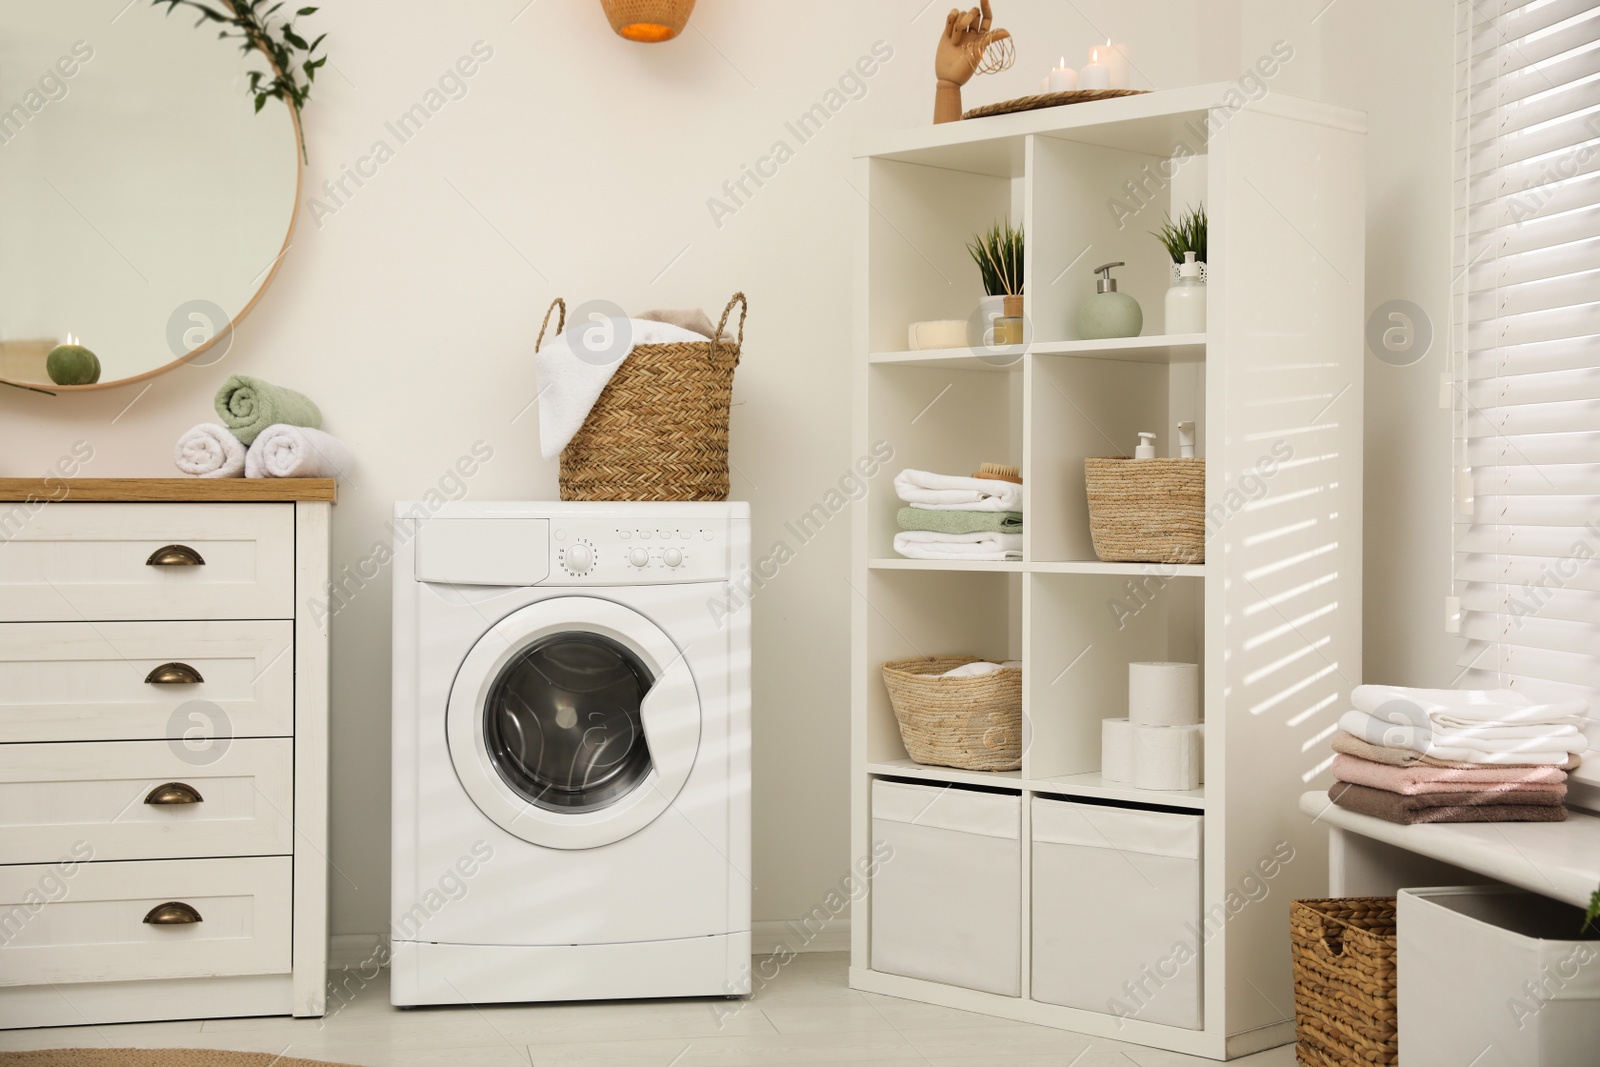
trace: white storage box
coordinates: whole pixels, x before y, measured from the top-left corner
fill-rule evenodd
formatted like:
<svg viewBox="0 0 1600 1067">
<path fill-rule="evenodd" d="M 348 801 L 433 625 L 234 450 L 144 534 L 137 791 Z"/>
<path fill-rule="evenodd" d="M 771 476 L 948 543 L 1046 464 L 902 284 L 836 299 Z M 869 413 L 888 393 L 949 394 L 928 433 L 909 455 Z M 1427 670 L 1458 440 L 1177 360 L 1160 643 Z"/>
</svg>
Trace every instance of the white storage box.
<svg viewBox="0 0 1600 1067">
<path fill-rule="evenodd" d="M 1397 901 L 1399 1053 L 1404 1067 L 1590 1067 L 1600 1062 L 1600 938 L 1579 939 L 1581 909 L 1509 886 L 1402 889 Z"/>
<path fill-rule="evenodd" d="M 1202 1029 L 1203 947 L 1200 942 L 1202 816 L 1079 804 L 1035 797 L 1032 803 L 1032 998 L 1039 1001 L 1192 1029 Z"/>
<path fill-rule="evenodd" d="M 1020 796 L 877 780 L 872 789 L 873 846 L 885 841 L 894 852 L 881 864 L 871 884 L 870 966 L 875 970 L 1010 996 L 1020 996 L 1021 903 Z"/>
</svg>

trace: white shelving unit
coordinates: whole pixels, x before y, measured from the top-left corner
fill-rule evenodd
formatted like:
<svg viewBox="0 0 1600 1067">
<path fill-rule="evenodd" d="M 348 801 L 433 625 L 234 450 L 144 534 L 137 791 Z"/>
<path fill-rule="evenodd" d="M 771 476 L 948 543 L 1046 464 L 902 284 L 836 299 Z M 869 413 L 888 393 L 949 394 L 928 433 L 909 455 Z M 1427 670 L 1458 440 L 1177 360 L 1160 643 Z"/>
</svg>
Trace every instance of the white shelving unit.
<svg viewBox="0 0 1600 1067">
<path fill-rule="evenodd" d="M 895 451 L 853 517 L 852 854 L 872 854 L 871 782 L 885 777 L 1022 795 L 1021 996 L 1007 997 L 873 970 L 870 897 L 852 919 L 853 987 L 1224 1060 L 1293 1040 L 1287 902 L 1324 892 L 1328 865 L 1318 830 L 1299 813 L 1298 796 L 1316 776 L 1349 688 L 1360 681 L 1364 115 L 1274 94 L 1241 110 L 1228 109 L 1230 85 L 1220 84 L 897 132 L 858 146 L 854 184 L 863 194 L 857 274 L 854 451 L 863 456 L 880 440 Z M 1204 1029 L 1192 1030 L 1031 1000 L 1029 796 L 1203 812 L 1203 907 L 1230 915 L 1202 949 Z M 908 760 L 877 666 L 888 659 L 953 652 L 1024 660 L 1025 751 L 1020 771 L 989 773 L 920 766 Z M 1179 419 L 1194 419 L 1207 465 L 1207 562 L 1183 567 L 1098 562 L 1090 545 L 1082 463 L 1085 456 L 1129 454 L 1140 430 L 1154 430 L 1168 455 Z M 1012 563 L 932 563 L 896 557 L 894 472 L 907 466 L 963 474 L 987 461 L 1019 465 L 1025 476 L 1024 560 Z M 1126 664 L 1136 659 L 1202 662 L 1207 745 L 1204 787 L 1184 793 L 1144 791 L 1099 777 L 1100 719 L 1126 715 Z M 1002 217 L 1025 227 L 1028 345 L 992 350 L 904 351 L 909 322 L 964 317 L 983 295 L 964 243 Z M 1210 213 L 1207 335 L 1162 334 L 1167 255 L 1148 230 L 1200 200 Z M 1075 337 L 1076 308 L 1093 294 L 1093 265 L 1124 259 L 1119 279 L 1145 310 L 1144 336 L 1108 341 Z M 1283 841 L 1295 850 L 1259 900 L 1229 908 Z"/>
</svg>

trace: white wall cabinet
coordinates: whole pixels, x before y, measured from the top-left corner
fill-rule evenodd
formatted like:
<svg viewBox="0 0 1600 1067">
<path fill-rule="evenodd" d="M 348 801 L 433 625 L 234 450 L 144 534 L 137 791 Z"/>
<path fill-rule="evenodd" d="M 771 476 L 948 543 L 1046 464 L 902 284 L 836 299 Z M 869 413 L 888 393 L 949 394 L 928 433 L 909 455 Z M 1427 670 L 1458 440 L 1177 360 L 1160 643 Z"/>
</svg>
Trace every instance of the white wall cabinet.
<svg viewBox="0 0 1600 1067">
<path fill-rule="evenodd" d="M 887 133 L 857 146 L 858 227 L 854 455 L 893 453 L 853 514 L 852 854 L 869 856 L 875 839 L 874 783 L 895 780 L 1007 790 L 1021 801 L 1019 991 L 1014 997 L 886 971 L 875 962 L 876 925 L 891 920 L 885 899 L 855 912 L 851 977 L 854 987 L 1225 1060 L 1293 1040 L 1287 901 L 1323 892 L 1326 856 L 1295 800 L 1322 770 L 1327 738 L 1361 672 L 1364 229 L 1364 115 L 1273 93 L 1240 109 L 1229 107 L 1231 86 L 1219 84 Z M 1035 878 L 1034 798 L 1192 812 L 1204 820 L 1197 875 L 1202 913 L 1227 912 L 1196 965 L 1201 1015 L 1178 1024 L 1048 1003 L 1034 988 L 1034 923 L 1057 906 L 1051 878 Z M 915 765 L 908 759 L 877 667 L 891 658 L 958 653 L 1024 660 L 1024 752 L 1018 772 L 971 772 Z M 1140 430 L 1159 434 L 1158 455 L 1176 455 L 1175 423 L 1193 419 L 1207 466 L 1206 562 L 1182 566 L 1099 562 L 1090 541 L 1082 461 L 1088 456 L 1131 455 Z M 1016 464 L 1024 476 L 1024 558 L 1018 562 L 929 563 L 896 557 L 894 473 L 905 466 L 966 475 L 985 462 Z M 1138 659 L 1201 663 L 1206 744 L 1204 786 L 1189 792 L 1153 792 L 1100 778 L 1100 720 L 1127 714 L 1127 664 Z M 1002 349 L 905 351 L 910 322 L 967 317 L 983 293 L 965 244 L 1001 218 L 1025 228 L 1027 344 Z M 1210 213 L 1206 334 L 1166 335 L 1162 316 L 1170 260 L 1149 231 L 1201 201 Z M 1143 335 L 1110 341 L 1078 338 L 1076 310 L 1094 294 L 1092 268 L 1108 261 L 1144 311 Z"/>
<path fill-rule="evenodd" d="M 0 1028 L 267 1014 L 321 1015 L 325 1011 L 327 938 L 328 647 L 326 621 L 313 610 L 327 579 L 331 480 L 3 480 L 0 493 L 0 813 Z"/>
</svg>

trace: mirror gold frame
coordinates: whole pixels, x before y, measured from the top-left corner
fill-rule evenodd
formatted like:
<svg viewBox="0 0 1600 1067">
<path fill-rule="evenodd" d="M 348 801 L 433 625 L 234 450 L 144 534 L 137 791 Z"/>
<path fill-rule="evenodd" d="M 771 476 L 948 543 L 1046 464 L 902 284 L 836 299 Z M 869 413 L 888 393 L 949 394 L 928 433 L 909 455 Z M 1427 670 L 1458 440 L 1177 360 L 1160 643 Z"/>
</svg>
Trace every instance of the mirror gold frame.
<svg viewBox="0 0 1600 1067">
<path fill-rule="evenodd" d="M 212 336 L 189 352 L 153 369 L 124 378 L 79 385 L 60 385 L 55 383 L 18 381 L 0 376 L 0 384 L 48 395 L 90 392 L 123 387 L 146 381 L 190 363 L 221 342 L 229 338 L 259 301 L 276 276 L 292 243 L 297 222 L 304 172 L 304 161 L 300 147 L 303 137 L 299 115 L 294 107 L 280 101 L 289 113 L 291 134 L 290 149 L 296 157 L 295 184 L 288 222 L 283 241 L 272 263 L 245 304 L 231 316 L 225 327 L 216 330 Z M 257 43 L 256 49 L 275 73 L 282 73 L 271 55 Z"/>
</svg>

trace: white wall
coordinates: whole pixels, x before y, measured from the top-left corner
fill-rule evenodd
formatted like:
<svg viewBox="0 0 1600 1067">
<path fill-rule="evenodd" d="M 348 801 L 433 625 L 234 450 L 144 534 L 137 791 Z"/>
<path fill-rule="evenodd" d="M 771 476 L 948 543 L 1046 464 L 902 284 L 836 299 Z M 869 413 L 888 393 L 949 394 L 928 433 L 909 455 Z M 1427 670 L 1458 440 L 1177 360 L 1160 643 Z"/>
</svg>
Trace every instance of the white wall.
<svg viewBox="0 0 1600 1067">
<path fill-rule="evenodd" d="M 150 386 L 58 400 L 0 389 L 0 475 L 39 475 L 81 437 L 97 449 L 85 475 L 167 474 L 171 438 L 209 413 L 213 391 L 229 373 L 250 372 L 309 392 L 363 461 L 335 507 L 334 560 L 352 564 L 369 552 L 393 501 L 425 493 L 478 438 L 496 451 L 468 488 L 473 499 L 554 497 L 556 464 L 538 458 L 531 346 L 549 298 L 609 298 L 627 307 L 703 305 L 715 314 L 734 288 L 749 293 L 751 312 L 733 419 L 734 494 L 754 502 L 759 552 L 847 472 L 853 191 L 849 147 L 858 132 L 926 123 L 932 108 L 931 42 L 946 9 L 917 0 L 871 3 L 702 0 L 685 37 L 666 46 L 635 46 L 611 35 L 596 2 L 481 0 L 447 5 L 346 0 L 307 21 L 329 31 L 330 60 L 308 111 L 308 194 L 386 140 L 395 154 L 333 213 L 307 211 L 281 274 L 220 364 L 170 373 Z M 1393 5 L 1341 0 L 1312 26 L 1309 9 L 1279 27 L 1278 3 L 1001 1 L 998 21 L 1018 35 L 1018 68 L 968 89 L 968 105 L 1027 92 L 1061 52 L 1075 60 L 1106 35 L 1130 44 L 1138 83 L 1163 88 L 1234 77 L 1280 35 L 1298 50 L 1276 89 L 1372 109 L 1370 275 L 1373 296 L 1406 295 L 1443 315 L 1447 265 L 1449 18 L 1444 0 Z M 836 519 L 755 600 L 755 918 L 784 919 L 804 915 L 847 870 L 847 533 Z M 1368 670 L 1374 678 L 1439 681 L 1447 655 L 1437 631 L 1445 552 L 1444 447 L 1426 443 L 1445 429 L 1436 405 L 1438 353 L 1414 369 L 1369 367 Z M 389 591 L 385 572 L 333 619 L 333 922 L 335 933 L 378 932 L 387 920 Z M 802 145 L 783 126 L 822 98 L 879 39 L 895 54 L 813 139 Z M 401 145 L 384 125 L 419 100 L 479 40 L 494 53 L 411 141 Z M 783 138 L 795 156 L 718 227 L 705 202 Z M 1367 20 L 1381 12 L 1397 29 L 1375 34 Z"/>
</svg>

